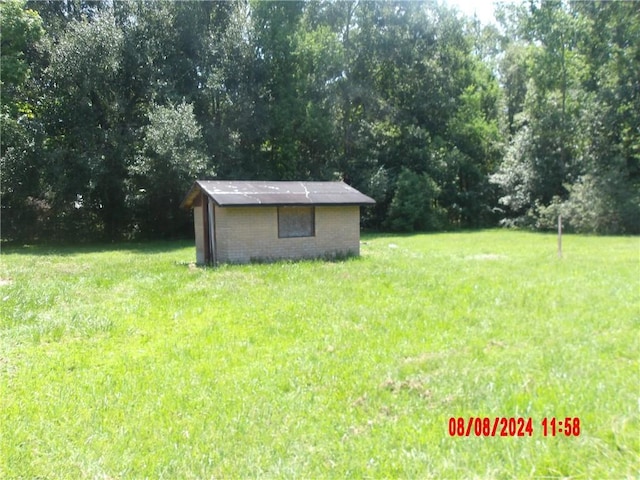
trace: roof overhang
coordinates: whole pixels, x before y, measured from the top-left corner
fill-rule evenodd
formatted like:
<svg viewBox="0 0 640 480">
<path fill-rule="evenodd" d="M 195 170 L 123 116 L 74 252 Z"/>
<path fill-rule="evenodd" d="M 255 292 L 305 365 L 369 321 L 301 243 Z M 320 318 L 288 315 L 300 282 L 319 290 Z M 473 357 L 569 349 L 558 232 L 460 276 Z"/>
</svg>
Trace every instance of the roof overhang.
<svg viewBox="0 0 640 480">
<path fill-rule="evenodd" d="M 199 195 L 203 193 L 213 200 L 219 207 L 248 206 L 297 206 L 304 205 L 327 206 L 366 205 L 376 204 L 374 200 L 343 182 L 307 182 L 277 181 L 195 181 L 179 207 L 187 209 L 192 208 Z"/>
</svg>

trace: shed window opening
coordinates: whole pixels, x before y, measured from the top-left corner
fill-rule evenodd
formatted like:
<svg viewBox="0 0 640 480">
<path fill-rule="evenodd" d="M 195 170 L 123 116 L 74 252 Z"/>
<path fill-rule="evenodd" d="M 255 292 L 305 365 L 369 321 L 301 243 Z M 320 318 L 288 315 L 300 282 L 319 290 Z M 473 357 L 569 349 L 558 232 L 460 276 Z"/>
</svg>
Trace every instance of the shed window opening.
<svg viewBox="0 0 640 480">
<path fill-rule="evenodd" d="M 303 237 L 311 237 L 315 236 L 315 207 L 278 207 L 278 234 L 279 238 Z"/>
</svg>

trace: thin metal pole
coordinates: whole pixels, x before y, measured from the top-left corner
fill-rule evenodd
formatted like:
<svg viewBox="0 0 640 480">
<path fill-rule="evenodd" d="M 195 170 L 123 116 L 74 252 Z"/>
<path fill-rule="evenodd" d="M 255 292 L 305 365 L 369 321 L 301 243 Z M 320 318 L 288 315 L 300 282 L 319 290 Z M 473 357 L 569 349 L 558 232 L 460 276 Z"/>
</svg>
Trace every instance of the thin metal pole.
<svg viewBox="0 0 640 480">
<path fill-rule="evenodd" d="M 558 258 L 562 258 L 562 218 L 560 214 L 558 216 Z"/>
</svg>

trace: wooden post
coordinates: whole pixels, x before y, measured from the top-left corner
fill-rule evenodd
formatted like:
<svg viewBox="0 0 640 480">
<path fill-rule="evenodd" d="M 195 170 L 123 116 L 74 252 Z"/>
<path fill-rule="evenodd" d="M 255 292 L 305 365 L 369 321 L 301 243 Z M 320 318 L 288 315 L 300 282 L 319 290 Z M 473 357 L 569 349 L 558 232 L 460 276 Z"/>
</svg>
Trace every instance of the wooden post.
<svg viewBox="0 0 640 480">
<path fill-rule="evenodd" d="M 201 191 L 202 217 L 203 233 L 204 263 L 206 265 L 210 265 L 212 260 L 211 256 L 210 241 L 209 215 L 208 211 L 209 207 L 208 197 Z"/>
<path fill-rule="evenodd" d="M 210 259 L 210 265 L 217 266 L 216 244 L 215 241 L 215 207 L 214 203 L 212 199 L 208 197 L 208 219 L 209 237 Z"/>
<path fill-rule="evenodd" d="M 560 213 L 558 216 L 558 258 L 562 258 L 562 218 Z"/>
</svg>

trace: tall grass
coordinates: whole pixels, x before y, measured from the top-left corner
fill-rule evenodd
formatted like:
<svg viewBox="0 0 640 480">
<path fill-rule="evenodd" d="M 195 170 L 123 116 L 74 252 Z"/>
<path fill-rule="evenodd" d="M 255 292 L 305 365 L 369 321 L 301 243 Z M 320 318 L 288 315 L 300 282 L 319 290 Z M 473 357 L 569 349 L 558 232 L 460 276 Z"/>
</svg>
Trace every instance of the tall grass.
<svg viewBox="0 0 640 480">
<path fill-rule="evenodd" d="M 563 259 L 557 259 L 554 236 L 489 230 L 475 233 L 364 237 L 361 257 L 337 262 L 313 261 L 199 268 L 190 265 L 196 253 L 190 243 L 127 245 L 115 248 L 5 249 L 0 259 L 0 478 L 244 478 L 248 477 L 357 478 L 638 478 L 640 453 L 639 390 L 639 238 L 565 236 Z M 450 437 L 448 430 L 449 417 L 532 417 L 534 431 L 532 437 Z M 540 421 L 553 417 L 580 417 L 581 435 L 544 437 Z"/>
</svg>

